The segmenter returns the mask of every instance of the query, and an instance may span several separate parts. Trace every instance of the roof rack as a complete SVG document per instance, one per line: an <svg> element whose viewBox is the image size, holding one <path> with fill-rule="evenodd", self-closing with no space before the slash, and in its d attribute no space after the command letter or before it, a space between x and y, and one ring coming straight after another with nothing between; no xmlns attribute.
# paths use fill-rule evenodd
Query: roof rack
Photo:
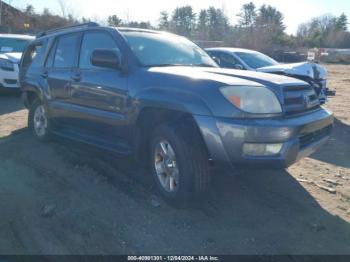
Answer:
<svg viewBox="0 0 350 262"><path fill-rule="evenodd" d="M37 38L47 35L64 30L68 29L81 28L91 27L95 27L99 26L99 24L95 22L86 22L88 23L83 23L69 26L58 28L41 32L36 35Z"/></svg>

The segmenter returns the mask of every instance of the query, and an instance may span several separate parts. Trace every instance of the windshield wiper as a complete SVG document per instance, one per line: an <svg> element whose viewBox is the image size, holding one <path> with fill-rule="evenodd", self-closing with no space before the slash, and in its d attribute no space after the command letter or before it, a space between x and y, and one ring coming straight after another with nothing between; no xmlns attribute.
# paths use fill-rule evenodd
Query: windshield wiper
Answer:
<svg viewBox="0 0 350 262"><path fill-rule="evenodd" d="M214 65L202 63L200 64L193 64L190 66L203 67L216 67Z"/></svg>
<svg viewBox="0 0 350 262"><path fill-rule="evenodd" d="M166 64L157 64L147 65L144 67L160 67L175 66L185 66L187 65L179 64L173 64L170 63Z"/></svg>
<svg viewBox="0 0 350 262"><path fill-rule="evenodd" d="M215 66L208 64L203 63L201 64L173 64L169 63L167 64L158 64L146 65L146 67L159 67L176 66L193 67L215 67Z"/></svg>

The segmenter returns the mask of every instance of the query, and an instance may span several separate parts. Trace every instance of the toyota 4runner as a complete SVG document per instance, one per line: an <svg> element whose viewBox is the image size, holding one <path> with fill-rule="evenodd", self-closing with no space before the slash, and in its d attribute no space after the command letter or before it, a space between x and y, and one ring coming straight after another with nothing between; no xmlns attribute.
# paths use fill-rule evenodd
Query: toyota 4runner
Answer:
<svg viewBox="0 0 350 262"><path fill-rule="evenodd" d="M170 33L139 29L103 27L93 23L89 23L41 33L27 48L20 64L20 81L25 106L29 109L28 126L39 140L46 140L53 134L83 142L126 155L132 155L143 163L149 163L158 190L165 198L175 201L183 201L207 189L210 182L210 166L229 167L236 165L263 166L271 168L286 167L309 155L326 142L330 135L333 124L333 114L321 107L314 89L303 81L283 76L262 73L219 68L215 62L199 47L185 38Z"/></svg>

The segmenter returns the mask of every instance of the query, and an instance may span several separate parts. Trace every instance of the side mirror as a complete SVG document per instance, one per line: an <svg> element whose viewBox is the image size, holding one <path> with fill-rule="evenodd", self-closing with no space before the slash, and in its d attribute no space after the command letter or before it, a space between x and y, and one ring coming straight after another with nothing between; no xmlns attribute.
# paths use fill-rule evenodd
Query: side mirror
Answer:
<svg viewBox="0 0 350 262"><path fill-rule="evenodd" d="M235 64L234 67L234 69L243 70L244 69L242 65L238 64Z"/></svg>
<svg viewBox="0 0 350 262"><path fill-rule="evenodd" d="M116 50L112 49L96 49L92 51L91 60L91 64L97 67L107 68L114 69L121 69L121 58L119 54Z"/></svg>
<svg viewBox="0 0 350 262"><path fill-rule="evenodd" d="M221 63L220 59L214 56L212 58L219 66Z"/></svg>

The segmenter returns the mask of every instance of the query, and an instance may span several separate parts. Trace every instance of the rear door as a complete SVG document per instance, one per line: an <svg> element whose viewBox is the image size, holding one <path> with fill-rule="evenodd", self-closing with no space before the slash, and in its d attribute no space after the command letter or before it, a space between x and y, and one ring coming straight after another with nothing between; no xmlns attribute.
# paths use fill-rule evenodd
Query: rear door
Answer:
<svg viewBox="0 0 350 262"><path fill-rule="evenodd" d="M45 69L41 76L47 80L49 99L48 103L50 116L59 125L71 125L71 116L70 118L71 109L69 102L72 79L73 68L77 66L78 52L78 46L80 42L81 33L73 33L60 36L56 39L52 45L45 65Z"/></svg>
<svg viewBox="0 0 350 262"><path fill-rule="evenodd" d="M79 65L73 72L71 91L70 102L78 114L75 115L80 119L74 122L79 123L79 128L89 133L96 138L115 144L124 144L127 132L126 121L126 104L128 91L127 86L127 74L115 69L96 67L91 64L91 56L94 49L113 49L123 56L117 42L109 32L98 30L84 32L81 45L79 60Z"/></svg>

